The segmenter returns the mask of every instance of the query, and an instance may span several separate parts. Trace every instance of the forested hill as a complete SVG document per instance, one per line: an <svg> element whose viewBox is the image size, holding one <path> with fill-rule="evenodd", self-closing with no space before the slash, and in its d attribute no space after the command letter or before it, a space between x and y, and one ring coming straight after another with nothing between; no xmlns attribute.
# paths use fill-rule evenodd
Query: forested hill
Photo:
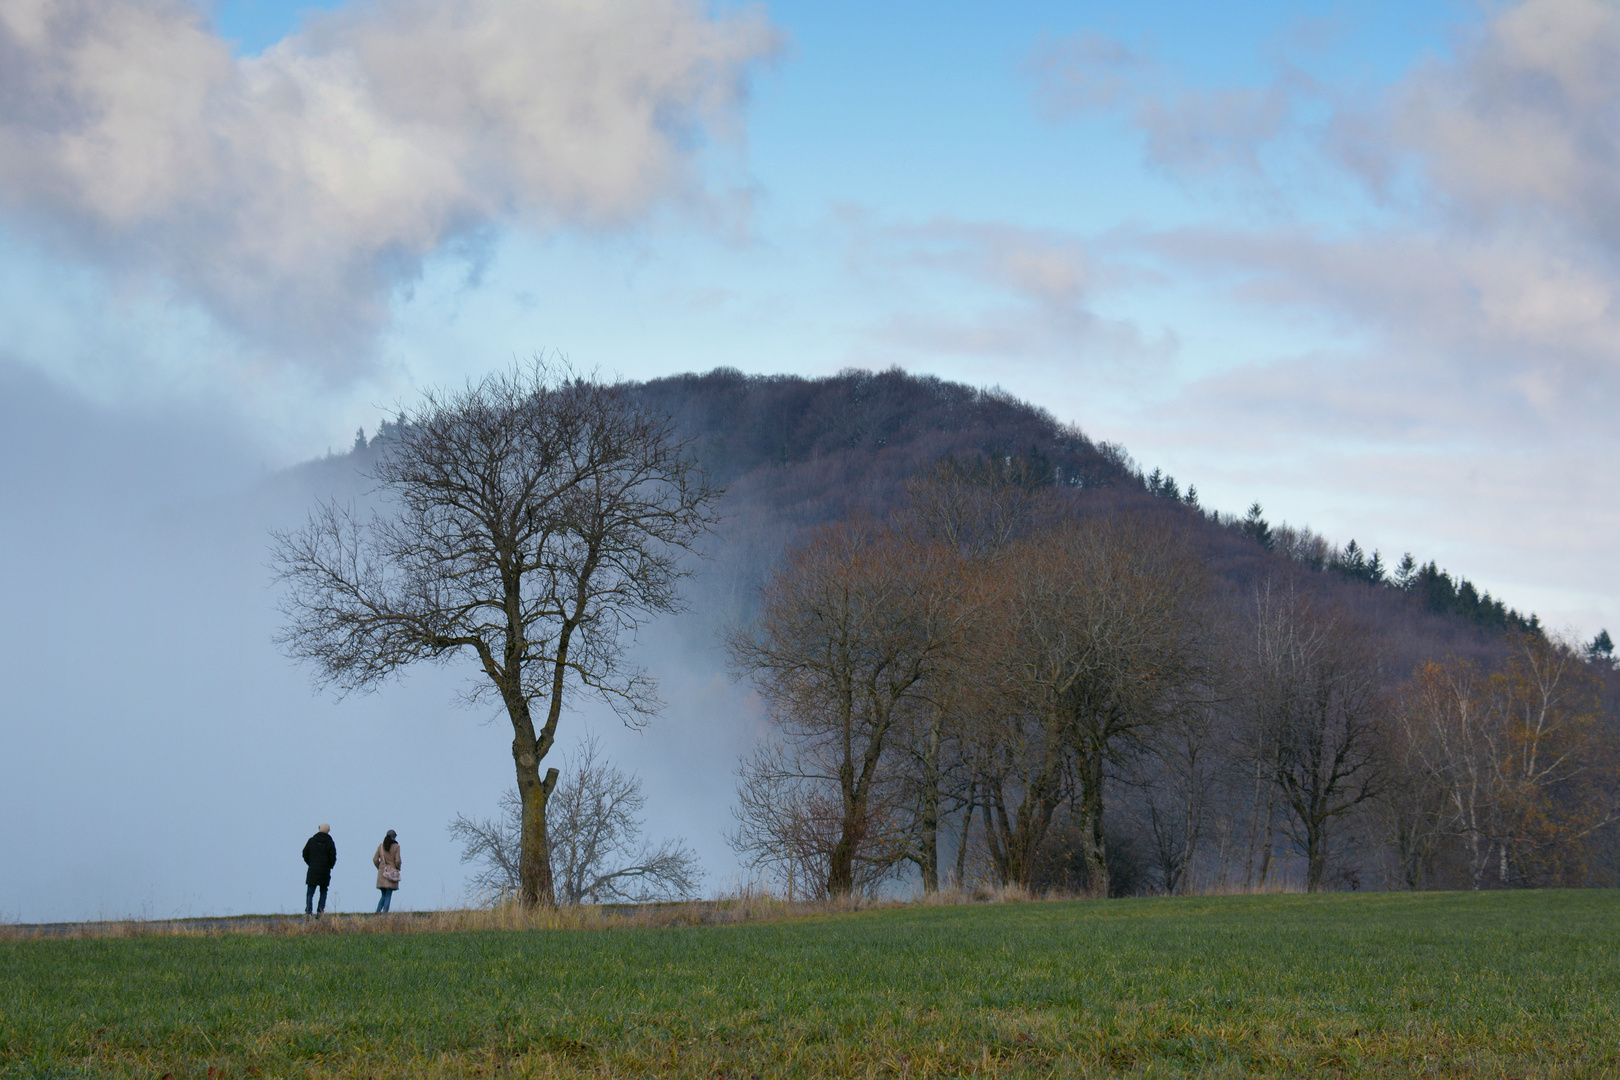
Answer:
<svg viewBox="0 0 1620 1080"><path fill-rule="evenodd" d="M1018 459L1048 483L1097 492L1116 503L1150 505L1179 514L1191 539L1227 583L1241 591L1282 568L1303 571L1314 587L1359 607L1372 605L1423 620L1420 636L1449 638L1514 630L1540 633L1539 620L1507 607L1487 590L1418 556L1394 561L1352 539L1340 546L1304 528L1272 526L1257 503L1243 517L1201 505L1193 486L1183 490L1171 476L1139 470L1121 448L1092 440L1047 411L997 389L985 390L893 369L880 372L848 370L826 378L751 375L720 367L704 374L680 374L631 386L644 404L673 418L706 469L729 490L730 606L742 604L798 529L862 512L881 516L901 503L907 477L947 456L963 460ZM309 466L318 470L343 462L363 469L378 447L361 437L350 455ZM385 441L392 425L385 423L377 435Z"/></svg>
<svg viewBox="0 0 1620 1080"><path fill-rule="evenodd" d="M1234 584L1245 585L1286 563L1311 572L1321 588L1365 603L1370 589L1409 613L1431 616L1429 632L1443 627L1539 632L1539 621L1509 608L1473 583L1409 556L1395 563L1351 540L1339 547L1304 528L1272 527L1257 503L1242 517L1200 505L1195 488L1183 489L1168 475L1142 473L1119 447L1093 441L1044 410L998 390L984 390L900 371L846 371L827 378L752 376L723 367L704 374L677 375L637 385L636 392L648 406L674 418L711 474L746 502L770 510L781 530L843 517L857 510L881 514L900 501L906 476L948 455L962 459L1019 457L1049 482L1085 490L1107 489L1114 500L1178 504L1197 543ZM744 532L785 534L756 521L738 523Z"/></svg>

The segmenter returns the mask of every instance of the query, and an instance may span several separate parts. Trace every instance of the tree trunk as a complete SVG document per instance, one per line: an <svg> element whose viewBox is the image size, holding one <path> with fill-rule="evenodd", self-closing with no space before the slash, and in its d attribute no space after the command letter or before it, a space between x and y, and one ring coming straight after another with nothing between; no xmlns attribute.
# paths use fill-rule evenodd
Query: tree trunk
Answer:
<svg viewBox="0 0 1620 1080"><path fill-rule="evenodd" d="M1274 829L1276 814L1273 792L1268 791L1264 805L1264 833L1259 851L1258 890L1264 892L1269 884L1270 867L1274 852Z"/></svg>
<svg viewBox="0 0 1620 1080"><path fill-rule="evenodd" d="M1322 891L1322 885L1324 880L1327 849L1325 831L1325 822L1307 823L1307 877L1306 886L1308 894Z"/></svg>
<svg viewBox="0 0 1620 1080"><path fill-rule="evenodd" d="M1002 784L987 778L986 833L997 875L1002 885L1017 885L1026 889L1032 887L1037 853L1049 829L1061 794L1058 787L1060 762L1055 754L1049 751L1047 761L1040 772L1030 780L1015 810L1010 815L1004 803Z"/></svg>
<svg viewBox="0 0 1620 1080"><path fill-rule="evenodd" d="M1087 871L1088 894L1094 897L1105 898L1109 895L1110 884L1103 825L1102 775L1103 765L1100 755L1079 756L1075 766L1080 784L1078 814L1082 854Z"/></svg>
<svg viewBox="0 0 1620 1080"><path fill-rule="evenodd" d="M513 751L522 810L519 867L519 902L526 907L538 906L555 907L556 901L546 824L546 806L559 774L556 768L549 768L542 780L539 771L539 761L532 746L526 748L521 745L524 740L515 740Z"/></svg>
<svg viewBox="0 0 1620 1080"><path fill-rule="evenodd" d="M1174 891L1175 895L1185 895L1190 889L1190 874L1200 840L1203 822L1202 801L1194 788L1196 781L1192 778L1193 770L1189 767L1189 779L1184 805L1183 839L1177 884Z"/></svg>
<svg viewBox="0 0 1620 1080"><path fill-rule="evenodd" d="M853 892L854 884L853 864L856 850L859 845L859 838L847 823L838 842L830 854L826 891L830 897L847 897Z"/></svg>
<svg viewBox="0 0 1620 1080"><path fill-rule="evenodd" d="M924 892L930 894L939 892L938 830L939 826L941 729L940 710L936 708L932 712L923 768L923 801L921 821L920 862Z"/></svg>
<svg viewBox="0 0 1620 1080"><path fill-rule="evenodd" d="M970 781L967 802L956 855L955 875L953 885L959 889L964 887L965 866L970 832L977 796L977 777Z"/></svg>
<svg viewBox="0 0 1620 1080"><path fill-rule="evenodd" d="M1043 793L1025 797L1014 814L1014 825L1006 849L1006 868L1003 876L1005 884L1015 884L1026 889L1032 887L1037 849L1047 830L1051 814L1046 808Z"/></svg>

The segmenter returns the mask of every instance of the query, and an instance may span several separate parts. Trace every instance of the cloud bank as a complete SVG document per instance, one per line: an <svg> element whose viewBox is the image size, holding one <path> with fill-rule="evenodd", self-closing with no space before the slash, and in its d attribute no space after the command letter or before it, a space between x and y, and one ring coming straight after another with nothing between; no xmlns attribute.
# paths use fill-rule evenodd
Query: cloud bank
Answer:
<svg viewBox="0 0 1620 1080"><path fill-rule="evenodd" d="M391 290L417 275L426 257L493 225L621 227L664 200L702 198L698 156L707 139L736 137L751 71L778 48L778 35L758 9L715 18L693 0L579 3L568 0L377 0L321 17L258 56L238 57L187 0L13 0L0 8L0 204L14 227L68 255L157 286L200 306L229 330L272 349L331 357L360 348L387 322Z"/></svg>

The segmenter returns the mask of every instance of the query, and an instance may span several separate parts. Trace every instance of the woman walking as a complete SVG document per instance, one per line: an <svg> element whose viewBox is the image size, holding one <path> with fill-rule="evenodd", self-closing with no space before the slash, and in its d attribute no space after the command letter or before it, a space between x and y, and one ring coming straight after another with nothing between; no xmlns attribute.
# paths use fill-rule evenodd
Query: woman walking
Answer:
<svg viewBox="0 0 1620 1080"><path fill-rule="evenodd" d="M377 886L380 892L380 897L376 912L383 913L390 911L392 893L399 887L401 861L400 848L396 838L395 830L389 829L374 855L373 862L378 869Z"/></svg>

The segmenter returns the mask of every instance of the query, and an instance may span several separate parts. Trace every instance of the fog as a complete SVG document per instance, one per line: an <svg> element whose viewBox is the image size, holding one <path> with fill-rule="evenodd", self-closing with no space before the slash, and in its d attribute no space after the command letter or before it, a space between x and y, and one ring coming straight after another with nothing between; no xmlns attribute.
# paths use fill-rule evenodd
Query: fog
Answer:
<svg viewBox="0 0 1620 1080"><path fill-rule="evenodd" d="M268 560L269 529L297 525L319 496L357 496L366 484L346 458L279 472L264 468L251 445L220 425L181 415L101 414L36 378L0 368L0 604L0 921L26 922L296 911L303 902L301 846L320 822L329 822L340 853L328 910L369 910L377 901L370 856L387 828L398 830L405 865L396 910L461 904L468 872L444 827L458 813L489 816L512 779L509 727L503 716L458 706L456 691L473 672L467 661L420 668L375 693L338 698L313 686L310 671L284 658L272 641L280 620ZM727 676L716 633L719 620L698 594L699 610L646 627L633 653L659 680L667 707L640 732L629 730L604 707L580 700L564 716L558 747L565 755L586 731L597 733L614 763L643 777L650 837L683 836L700 855L709 893L733 886L738 868L726 844L735 762L761 729L759 702ZM713 576L688 583L695 595Z"/></svg>

